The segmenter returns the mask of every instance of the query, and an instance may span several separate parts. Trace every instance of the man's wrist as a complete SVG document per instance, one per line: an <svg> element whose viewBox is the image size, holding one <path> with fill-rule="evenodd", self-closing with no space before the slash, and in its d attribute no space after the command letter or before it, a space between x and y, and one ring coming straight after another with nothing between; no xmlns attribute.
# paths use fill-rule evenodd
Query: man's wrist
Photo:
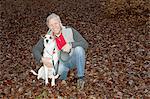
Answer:
<svg viewBox="0 0 150 99"><path fill-rule="evenodd" d="M70 42L70 45L72 49L73 47L73 42Z"/></svg>

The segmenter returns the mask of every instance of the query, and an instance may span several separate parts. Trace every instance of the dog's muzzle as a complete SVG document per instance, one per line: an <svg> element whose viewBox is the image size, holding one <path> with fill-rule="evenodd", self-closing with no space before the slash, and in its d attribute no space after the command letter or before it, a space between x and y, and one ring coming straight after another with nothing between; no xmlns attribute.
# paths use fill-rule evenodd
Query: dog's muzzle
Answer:
<svg viewBox="0 0 150 99"><path fill-rule="evenodd" d="M47 38L46 42L47 44L49 40Z"/></svg>

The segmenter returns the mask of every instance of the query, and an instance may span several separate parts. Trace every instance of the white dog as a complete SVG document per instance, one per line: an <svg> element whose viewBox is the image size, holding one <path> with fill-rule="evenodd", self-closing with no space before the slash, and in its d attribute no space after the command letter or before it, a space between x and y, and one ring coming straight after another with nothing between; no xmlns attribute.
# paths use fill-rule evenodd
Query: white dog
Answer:
<svg viewBox="0 0 150 99"><path fill-rule="evenodd" d="M45 46L43 53L43 57L47 57L51 58L50 63L54 65L53 68L49 68L46 66L45 65L41 67L38 71L38 75L35 71L31 70L31 71L35 76L36 74L38 79L39 79L41 78L45 80L45 83L47 86L48 82L48 78L52 79L51 80L51 86L54 86L55 84L55 79L57 79L59 75L57 74L55 77L56 72L54 68L55 64L56 66L58 62L58 51L56 47L56 44L54 40L51 36L51 35L46 34L44 40L44 48Z"/></svg>

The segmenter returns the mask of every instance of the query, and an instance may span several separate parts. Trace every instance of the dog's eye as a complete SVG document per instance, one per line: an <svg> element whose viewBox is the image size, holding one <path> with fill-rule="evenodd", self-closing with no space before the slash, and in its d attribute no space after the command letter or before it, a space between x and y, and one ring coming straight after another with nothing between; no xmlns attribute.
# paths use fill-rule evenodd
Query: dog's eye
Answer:
<svg viewBox="0 0 150 99"><path fill-rule="evenodd" d="M49 38L52 39L51 35Z"/></svg>

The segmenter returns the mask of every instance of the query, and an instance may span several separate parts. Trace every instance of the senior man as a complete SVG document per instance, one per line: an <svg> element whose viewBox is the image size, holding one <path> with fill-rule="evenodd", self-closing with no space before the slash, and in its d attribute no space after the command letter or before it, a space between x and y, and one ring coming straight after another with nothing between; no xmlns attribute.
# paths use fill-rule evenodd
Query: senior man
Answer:
<svg viewBox="0 0 150 99"><path fill-rule="evenodd" d="M86 49L87 51L88 45L87 41L83 38L79 32L73 28L68 26L63 26L61 22L60 17L54 13L51 13L47 18L46 23L49 29L47 33L53 36L56 43L56 47L59 51L59 59L58 74L61 76L59 77L61 80L65 80L67 79L67 75L69 70L75 68L77 69L77 87L83 89L85 81L84 78L85 74L85 63L86 59L85 54ZM33 48L33 55L37 62L39 63L43 62L42 63L49 67L50 67L54 64L51 64L48 57L42 57L43 45L43 38L41 38Z"/></svg>

